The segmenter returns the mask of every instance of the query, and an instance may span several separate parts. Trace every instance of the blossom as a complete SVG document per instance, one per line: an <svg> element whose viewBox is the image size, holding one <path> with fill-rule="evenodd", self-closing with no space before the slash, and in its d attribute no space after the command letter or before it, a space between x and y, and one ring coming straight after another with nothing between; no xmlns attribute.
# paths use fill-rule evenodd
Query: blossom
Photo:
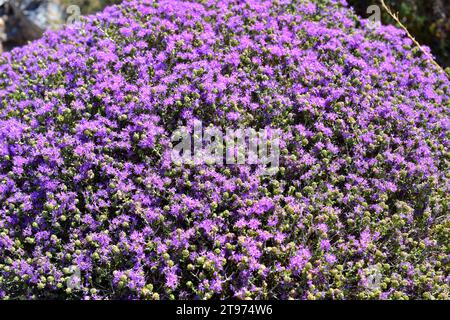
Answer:
<svg viewBox="0 0 450 320"><path fill-rule="evenodd" d="M121 5L109 7L79 24L46 33L42 39L0 55L0 298L125 299L225 299L229 298L276 299L332 298L337 299L448 299L449 285L449 131L450 82L412 43L402 30L387 25L371 30L343 1L329 0L308 1L230 0L191 1L177 0L127 0ZM172 164L172 134L182 125L191 130L198 121L219 128L269 128L280 131L279 171L272 176L261 176L262 167L255 165ZM376 290L367 285L367 270L375 268L382 278ZM74 278L81 280L76 287L67 287Z"/></svg>

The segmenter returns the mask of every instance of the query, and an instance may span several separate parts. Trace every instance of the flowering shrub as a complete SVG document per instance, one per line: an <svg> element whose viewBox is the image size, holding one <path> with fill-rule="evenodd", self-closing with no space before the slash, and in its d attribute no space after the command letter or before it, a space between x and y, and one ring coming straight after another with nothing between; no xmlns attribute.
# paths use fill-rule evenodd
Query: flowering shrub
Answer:
<svg viewBox="0 0 450 320"><path fill-rule="evenodd" d="M295 1L225 0L182 1L178 0L131 0L86 19L85 23L47 34L42 39L0 57L0 298L139 299L271 298L282 299L367 299L448 298L450 262L449 83L399 29L389 26L372 30L348 9L344 0ZM247 126L257 130L268 126L281 129L279 171L273 176L258 175L258 165L174 165L171 161L171 134L179 126L190 126L197 120L219 127Z"/></svg>

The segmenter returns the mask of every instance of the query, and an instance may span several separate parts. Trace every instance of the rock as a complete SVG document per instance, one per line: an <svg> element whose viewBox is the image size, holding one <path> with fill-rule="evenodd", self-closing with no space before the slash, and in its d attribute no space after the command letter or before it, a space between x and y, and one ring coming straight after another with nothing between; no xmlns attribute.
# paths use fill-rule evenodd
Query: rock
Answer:
<svg viewBox="0 0 450 320"><path fill-rule="evenodd" d="M0 18L0 52L1 54L3 50L3 46L2 44L6 39L5 28L5 24L3 18Z"/></svg>
<svg viewBox="0 0 450 320"><path fill-rule="evenodd" d="M3 33L0 22L0 40L3 42L8 42L10 46L20 45L32 40L39 38L46 29L59 24L63 21L63 12L58 3L53 0L0 0L0 18L3 22Z"/></svg>

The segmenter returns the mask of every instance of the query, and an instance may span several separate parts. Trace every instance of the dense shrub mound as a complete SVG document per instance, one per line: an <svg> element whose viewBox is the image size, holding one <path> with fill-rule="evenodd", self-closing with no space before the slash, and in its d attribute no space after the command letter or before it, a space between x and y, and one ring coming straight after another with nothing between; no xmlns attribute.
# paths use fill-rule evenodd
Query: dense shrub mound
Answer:
<svg viewBox="0 0 450 320"><path fill-rule="evenodd" d="M449 81L432 66L401 30L386 26L372 31L342 1L330 0L309 1L259 0L149 1L127 1L121 6L111 7L80 25L56 32L0 58L0 298L248 298L310 299L335 298L448 298L450 276L449 163ZM282 128L280 169L275 176L259 176L255 165L171 165L171 133L181 125L191 126L194 119L222 127ZM79 286L76 281L77 267L81 273Z"/></svg>

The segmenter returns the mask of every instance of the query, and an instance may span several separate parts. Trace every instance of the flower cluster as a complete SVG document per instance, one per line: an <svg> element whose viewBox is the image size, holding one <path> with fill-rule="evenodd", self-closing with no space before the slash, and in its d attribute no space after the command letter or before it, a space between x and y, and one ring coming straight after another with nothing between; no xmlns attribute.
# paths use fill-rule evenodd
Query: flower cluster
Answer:
<svg viewBox="0 0 450 320"><path fill-rule="evenodd" d="M369 29L366 21L356 16L343 0L159 0L129 0L57 32L47 32L43 38L0 57L0 298L135 299L359 299L448 299L450 277L450 182L449 133L450 83L399 29L391 26ZM172 132L181 126L192 127L195 121L219 127L281 128L279 169L274 176L260 175L258 165L174 165L170 160Z"/></svg>

